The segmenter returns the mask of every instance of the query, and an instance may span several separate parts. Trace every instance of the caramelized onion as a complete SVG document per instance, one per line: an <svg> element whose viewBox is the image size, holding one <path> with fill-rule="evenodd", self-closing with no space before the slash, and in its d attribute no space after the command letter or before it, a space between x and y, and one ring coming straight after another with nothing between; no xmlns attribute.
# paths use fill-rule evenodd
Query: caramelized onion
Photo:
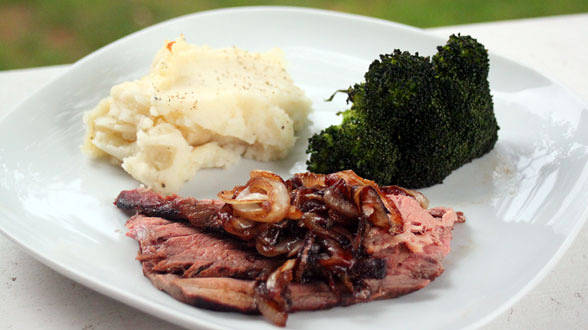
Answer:
<svg viewBox="0 0 588 330"><path fill-rule="evenodd" d="M223 227L224 230L240 238L245 240L249 240L255 237L258 232L256 229L257 223L237 216L231 216L228 220L224 222Z"/></svg>
<svg viewBox="0 0 588 330"><path fill-rule="evenodd" d="M271 274L268 278L266 282L266 288L271 292L280 289L283 284L286 284L292 280L292 271L296 263L296 259L289 259Z"/></svg>
<svg viewBox="0 0 588 330"><path fill-rule="evenodd" d="M301 220L304 225L309 231L318 236L325 239L329 239L333 240L342 245L345 245L349 243L348 239L345 235L333 230L327 229L320 224L330 221L324 218L317 214L312 212L308 212L303 215Z"/></svg>
<svg viewBox="0 0 588 330"><path fill-rule="evenodd" d="M327 175L327 180L332 179L333 177L342 179L349 185L354 186L356 185L377 187L377 184L373 181L365 179L357 175L354 171L350 170L341 171Z"/></svg>
<svg viewBox="0 0 588 330"><path fill-rule="evenodd" d="M359 216L358 210L355 204L348 200L346 194L347 193L344 180L340 179L337 183L326 188L324 192L323 198L326 205L330 208L347 217L355 217Z"/></svg>
<svg viewBox="0 0 588 330"><path fill-rule="evenodd" d="M281 242L277 244L272 244L262 239L256 239L256 248L258 252L262 255L266 257L273 257L286 254L290 256L297 254L301 250L303 246L303 241L297 238L291 238Z"/></svg>
<svg viewBox="0 0 588 330"><path fill-rule="evenodd" d="M342 248L338 243L333 240L329 239L324 239L323 244L329 253L330 257L319 260L320 265L325 267L332 268L335 266L346 268L350 268L353 264L353 257L350 252Z"/></svg>
<svg viewBox="0 0 588 330"><path fill-rule="evenodd" d="M310 188L302 187L297 189L293 197L293 205L303 213L316 211L318 209L325 209L325 207L322 195L318 194L318 190L315 188Z"/></svg>
<svg viewBox="0 0 588 330"><path fill-rule="evenodd" d="M253 205L257 204L262 203L268 200L267 196L260 193L251 193L248 186L243 189L240 189L236 194L232 191L221 191L217 196L227 204L236 205ZM234 198L235 195L238 198Z"/></svg>
<svg viewBox="0 0 588 330"><path fill-rule="evenodd" d="M287 218L293 220L297 220L301 218L303 214L303 212L299 209L292 205L289 208L288 215L287 213Z"/></svg>
<svg viewBox="0 0 588 330"><path fill-rule="evenodd" d="M326 175L322 174L317 174L309 172L304 172L306 173L299 173L295 174L295 177L301 180L303 186L308 187L321 187L325 186L325 179Z"/></svg>
<svg viewBox="0 0 588 330"><path fill-rule="evenodd" d="M392 232L399 232L402 228L402 219L396 207L376 188L369 186L364 186L357 189L354 194L354 201L364 216L368 218L371 223L379 227L385 228Z"/></svg>
<svg viewBox="0 0 588 330"><path fill-rule="evenodd" d="M287 285L292 281L293 275L293 269L296 263L296 259L289 259L270 275L265 283L260 283L255 290L255 301L258 309L262 315L276 325L281 326L285 326L287 319L288 304L285 296Z"/></svg>
<svg viewBox="0 0 588 330"><path fill-rule="evenodd" d="M412 190L406 189L405 189L409 194L410 195L415 198L420 205L423 209L428 209L429 204L429 200L427 199L425 195L420 192Z"/></svg>
<svg viewBox="0 0 588 330"><path fill-rule="evenodd" d="M314 235L308 233L307 236L304 240L304 244L300 254L298 258L299 262L294 273L297 282L302 283L304 274L308 265L310 253L312 247L314 243Z"/></svg>
<svg viewBox="0 0 588 330"><path fill-rule="evenodd" d="M230 191L222 191L217 196L226 203L232 205L235 214L249 220L260 222L274 223L283 220L290 212L290 199L288 190L280 177L270 172L264 171L252 171L250 174L250 179L244 187L238 187Z"/></svg>

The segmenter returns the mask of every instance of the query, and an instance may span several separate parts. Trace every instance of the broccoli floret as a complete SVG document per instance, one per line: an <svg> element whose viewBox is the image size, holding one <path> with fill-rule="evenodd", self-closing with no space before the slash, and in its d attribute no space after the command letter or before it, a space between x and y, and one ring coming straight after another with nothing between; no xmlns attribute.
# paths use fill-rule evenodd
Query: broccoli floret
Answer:
<svg viewBox="0 0 588 330"><path fill-rule="evenodd" d="M345 147L356 145L356 133L350 132L349 128L345 125L339 126L331 126L322 131L321 134L316 134L309 139L309 145L307 152L313 154L313 163L309 166L309 170L316 173L330 173L332 168L337 168L341 169L353 167L352 158L352 154Z"/></svg>
<svg viewBox="0 0 588 330"><path fill-rule="evenodd" d="M497 139L498 126L493 111L493 103L488 81L489 63L486 49L474 39L468 36L456 36L452 35L445 46L437 48L438 52L432 57L432 63L439 77L440 90L443 94L438 97L441 107L451 109L452 119L450 123L452 129L460 138L455 140L454 149L459 148L466 149L458 153L465 155L460 163L456 164L456 168L490 151L494 146ZM455 159L461 160L456 154Z"/></svg>
<svg viewBox="0 0 588 330"><path fill-rule="evenodd" d="M361 176L372 179L381 184L394 184L415 188L425 187L442 182L445 177L462 165L490 151L496 142L498 127L494 116L492 99L487 78L489 67L487 51L480 43L468 36L452 35L445 46L440 46L432 59L396 50L390 54L383 55L372 63L364 77L366 82L350 87L346 92L352 107L343 112L343 124L329 127L310 139L307 151L310 155L307 165L310 172L328 173L351 168Z"/></svg>

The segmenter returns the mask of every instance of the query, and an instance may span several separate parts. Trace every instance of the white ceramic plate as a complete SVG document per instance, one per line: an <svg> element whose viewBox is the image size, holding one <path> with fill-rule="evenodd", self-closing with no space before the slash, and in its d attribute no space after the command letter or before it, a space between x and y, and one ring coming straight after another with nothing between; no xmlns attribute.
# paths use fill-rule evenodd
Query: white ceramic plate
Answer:
<svg viewBox="0 0 588 330"><path fill-rule="evenodd" d="M272 328L262 317L209 311L182 304L154 288L142 274L139 263L135 259L137 243L124 235L125 216L111 204L120 190L138 186L124 172L104 162L89 161L79 150L83 135L82 113L95 105L118 82L139 77L146 72L154 54L164 41L183 33L189 42L217 47L234 45L257 52L277 46L283 48L290 63L289 71L314 102L313 123L303 137L339 120L334 113L345 108L344 96L329 104L322 101L334 91L360 81L370 62L380 54L397 48L433 55L436 46L446 42L413 28L375 19L307 9L261 7L211 11L183 17L157 25L119 40L76 63L70 70L40 90L0 120L0 229L39 259L59 272L113 298L178 324L190 327L255 329ZM450 206L465 212L468 222L456 226L452 251L446 262L446 271L427 288L401 298L324 311L291 314L288 326L294 328L334 329L349 328L455 328L483 324L512 304L541 279L571 242L587 216L588 184L588 118L585 105L558 84L527 68L494 55L491 59L491 81L501 138L492 152L454 172L444 183L424 190L434 205ZM301 138L290 158L276 163L245 161L230 169L201 171L181 192L200 197L213 197L217 191L245 181L249 169L260 168L273 170L284 176L304 169L305 138Z"/></svg>

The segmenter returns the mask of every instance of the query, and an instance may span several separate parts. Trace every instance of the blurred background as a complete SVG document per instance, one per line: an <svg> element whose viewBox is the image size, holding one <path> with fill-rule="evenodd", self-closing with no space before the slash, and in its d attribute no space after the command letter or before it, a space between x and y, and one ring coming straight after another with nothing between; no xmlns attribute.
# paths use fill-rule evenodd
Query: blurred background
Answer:
<svg viewBox="0 0 588 330"><path fill-rule="evenodd" d="M384 0L300 1L172 0L165 1L147 0L143 1L123 0L32 0L22 1L0 0L0 70L68 63L73 62L87 54L125 35L161 21L177 16L204 10L226 7L249 5L288 5L321 8L376 17L424 28L429 27L542 16L588 12L588 0Z"/></svg>

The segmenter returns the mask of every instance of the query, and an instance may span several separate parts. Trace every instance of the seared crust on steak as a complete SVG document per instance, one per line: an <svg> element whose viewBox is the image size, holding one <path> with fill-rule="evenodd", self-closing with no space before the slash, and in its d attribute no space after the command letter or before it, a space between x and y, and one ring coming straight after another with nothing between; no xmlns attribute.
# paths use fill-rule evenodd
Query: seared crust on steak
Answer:
<svg viewBox="0 0 588 330"><path fill-rule="evenodd" d="M234 311L251 314L259 314L254 299L254 291L255 281L221 277L207 278L184 278L174 274L160 274L148 271L145 275L149 278L156 287L166 292L176 299L185 303L204 308L220 311Z"/></svg>
<svg viewBox="0 0 588 330"><path fill-rule="evenodd" d="M222 229L222 225L217 216L224 203L218 200L186 198L182 198L176 195L172 195L164 197L146 188L139 188L132 190L122 191L116 199L114 203L119 209L140 213L144 215L165 218L164 219L186 221L191 222L193 226L200 228L206 228L212 230L218 230Z"/></svg>

